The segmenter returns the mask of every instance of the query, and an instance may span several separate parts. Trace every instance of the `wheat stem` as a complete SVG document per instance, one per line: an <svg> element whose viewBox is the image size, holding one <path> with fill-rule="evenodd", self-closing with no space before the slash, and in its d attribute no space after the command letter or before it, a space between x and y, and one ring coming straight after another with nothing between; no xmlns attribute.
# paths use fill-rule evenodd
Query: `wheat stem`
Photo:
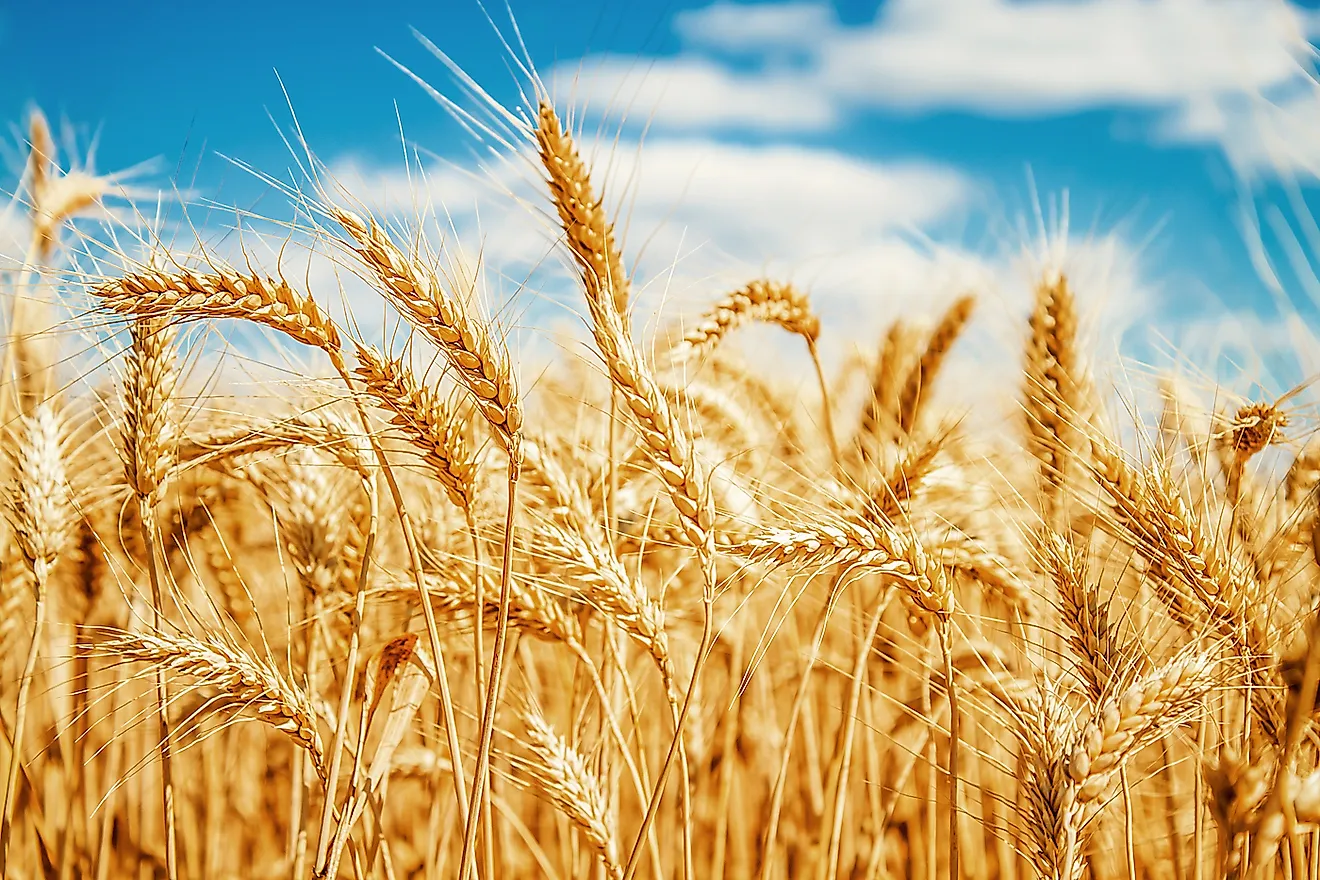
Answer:
<svg viewBox="0 0 1320 880"><path fill-rule="evenodd" d="M10 754L10 760L6 781L3 821L0 825L0 876L8 876L9 850L19 771L23 761L22 750L28 710L28 697L38 658L47 609L45 577L39 575L31 639L16 695L17 700Z"/></svg>
<svg viewBox="0 0 1320 880"><path fill-rule="evenodd" d="M468 806L468 813L459 865L460 880L468 880L474 867L476 829L482 810L488 809L490 753L498 703L504 671L504 657L509 625L509 614L512 600L511 585L514 515L516 510L519 466L511 459L507 491L507 500L499 602L488 685L482 714L473 787Z"/></svg>

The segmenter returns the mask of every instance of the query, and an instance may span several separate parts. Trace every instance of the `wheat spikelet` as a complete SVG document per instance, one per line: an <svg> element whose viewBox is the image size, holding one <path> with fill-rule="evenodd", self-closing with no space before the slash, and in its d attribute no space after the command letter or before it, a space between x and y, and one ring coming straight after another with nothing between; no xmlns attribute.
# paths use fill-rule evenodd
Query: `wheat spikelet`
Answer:
<svg viewBox="0 0 1320 880"><path fill-rule="evenodd" d="M526 754L510 756L514 766L576 826L596 853L609 877L619 880L623 877L608 797L602 781L593 773L586 758L559 736L541 714L532 709L522 712L525 735Z"/></svg>
<svg viewBox="0 0 1320 880"><path fill-rule="evenodd" d="M1037 617L1036 603L1030 587L1029 575L1009 559L955 526L944 525L916 530L918 543L923 547L928 557L938 560L939 565L947 572L965 577L979 585L989 593L997 595L1015 609L1024 621Z"/></svg>
<svg viewBox="0 0 1320 880"><path fill-rule="evenodd" d="M54 247L54 234L58 224L54 224L48 208L50 201L49 192L55 172L56 153L48 121L40 109L34 109L30 115L28 141L29 149L25 172L26 186L33 223L36 251L43 260L48 258Z"/></svg>
<svg viewBox="0 0 1320 880"><path fill-rule="evenodd" d="M8 447L10 471L13 476L5 497L5 510L14 539L28 567L39 581L44 582L51 568L71 538L75 519L73 498L66 471L62 425L51 402L38 404L31 415L21 417L18 428Z"/></svg>
<svg viewBox="0 0 1320 880"><path fill-rule="evenodd" d="M196 685L214 688L219 693L206 704L209 711L247 712L285 734L308 753L318 774L325 778L326 759L315 713L306 694L295 684L289 681L272 665L214 638L203 639L184 634L113 632L91 647L103 654L195 679Z"/></svg>
<svg viewBox="0 0 1320 880"><path fill-rule="evenodd" d="M941 318L927 339L926 344L917 362L908 373L898 393L897 408L898 426L904 435L912 432L922 405L936 376L948 353L970 319L975 305L975 297L963 296L956 300Z"/></svg>
<svg viewBox="0 0 1320 880"><path fill-rule="evenodd" d="M1109 691L1117 676L1124 672L1129 654L1119 640L1116 630L1109 621L1109 602L1101 600L1096 589L1088 582L1086 561L1081 551L1073 542L1061 535L1049 532L1040 543L1040 554L1046 570L1056 586L1060 604L1060 615L1066 627L1066 636L1077 657L1082 661L1081 672L1091 698L1097 701Z"/></svg>
<svg viewBox="0 0 1320 880"><path fill-rule="evenodd" d="M1249 762L1225 748L1214 761L1207 760L1202 771L1209 790L1208 805L1219 832L1220 856L1225 869L1231 871L1240 867L1243 838L1257 826L1261 810L1270 794L1272 765L1264 761Z"/></svg>
<svg viewBox="0 0 1320 880"><path fill-rule="evenodd" d="M506 347L493 337L488 327L470 315L461 298L445 294L435 273L420 262L405 255L373 219L366 220L350 212L331 207L330 214L356 242L355 253L374 274L387 298L409 321L435 343L455 370L510 457L515 473L521 465L523 410Z"/></svg>
<svg viewBox="0 0 1320 880"><path fill-rule="evenodd" d="M808 296L789 284L758 278L717 302L681 339L669 353L674 361L683 361L699 358L715 348L730 332L747 323L756 321L775 324L790 333L801 336L810 344L815 344L820 334L820 319L813 313Z"/></svg>
<svg viewBox="0 0 1320 880"><path fill-rule="evenodd" d="M1029 320L1029 336L1026 351L1024 400L1030 449L1039 461L1047 512L1054 509L1076 453L1080 404L1080 370L1077 347L1077 321L1075 301L1066 277L1058 272L1043 279L1036 287L1034 307Z"/></svg>
<svg viewBox="0 0 1320 880"><path fill-rule="evenodd" d="M137 317L130 325L131 345L127 353L124 375L121 383L124 417L121 444L126 480L137 495L153 505L157 504L174 463L175 453L175 424L172 417L172 401L176 380L172 332L160 318Z"/></svg>
<svg viewBox="0 0 1320 880"><path fill-rule="evenodd" d="M78 520L75 540L70 557L77 567L77 575L72 585L72 617L80 624L87 624L99 600L110 584L111 573L102 539L90 516L85 515Z"/></svg>
<svg viewBox="0 0 1320 880"><path fill-rule="evenodd" d="M228 267L213 265L207 274L181 268L171 272L147 268L92 286L90 292L114 312L135 317L172 320L217 319L241 319L268 326L299 342L337 354L341 345L339 333L327 314L310 298L295 291L282 279L238 272Z"/></svg>
<svg viewBox="0 0 1320 880"><path fill-rule="evenodd" d="M580 269L587 298L592 302L608 297L616 314L624 317L628 313L630 286L614 236L613 224L607 217L602 201L595 196L588 173L569 134L563 129L552 105L543 101L538 108L538 123L535 134L541 163L547 173L550 191L566 236L566 242Z"/></svg>
<svg viewBox="0 0 1320 880"><path fill-rule="evenodd" d="M476 460L469 450L464 428L457 415L454 401L445 401L429 389L422 386L403 361L386 359L376 349L359 347L356 374L362 381L364 387L379 405L393 413L391 423L403 430L457 507L468 514L472 510Z"/></svg>
<svg viewBox="0 0 1320 880"><path fill-rule="evenodd" d="M231 620L241 633L246 633L255 616L253 605L253 597L243 579L235 567L235 561L225 540L221 535L216 518L211 516L206 527L194 536L194 551L209 572L214 589L218 591L220 608L227 619Z"/></svg>
<svg viewBox="0 0 1320 880"><path fill-rule="evenodd" d="M691 439L674 417L650 369L642 361L630 337L617 302L611 297L602 296L599 285L587 280L587 298L595 341L608 369L611 380L620 393L642 437L645 448L659 472L678 511L685 536L709 561L714 557L713 504L707 476L694 456ZM541 158L551 177L551 195L556 201L572 247L587 247L591 242L587 227L577 228L577 215L586 201L575 201L578 194L590 192L589 182L570 138L561 129L552 107L542 103L537 138L541 148ZM597 279L599 275L584 270L584 276ZM577 176L570 181L564 176L571 173Z"/></svg>
<svg viewBox="0 0 1320 880"><path fill-rule="evenodd" d="M12 534L30 578L35 605L27 654L16 692L16 707L0 829L0 877L7 873L19 768L22 763L29 691L42 647L50 571L70 540L75 522L74 504L63 457L62 426L51 401L38 402L30 415L21 416L15 437L11 437L6 450L12 479L5 493L5 513Z"/></svg>
<svg viewBox="0 0 1320 880"><path fill-rule="evenodd" d="M1067 759L1068 775L1071 782L1068 824L1074 835L1116 794L1120 769L1129 758L1189 718L1215 683L1215 664L1209 655L1191 650L1138 679L1121 694L1100 704L1092 721L1080 731L1076 743Z"/></svg>
<svg viewBox="0 0 1320 880"><path fill-rule="evenodd" d="M1115 505L1114 517L1121 537L1145 558L1158 595L1176 621L1198 634L1208 627L1227 639L1244 664L1253 690L1252 709L1266 735L1277 742L1282 719L1282 689L1271 667L1275 634L1262 600L1263 588L1250 568L1240 564L1215 542L1193 510L1184 501L1160 461L1154 462L1147 474L1135 475L1107 443L1092 443L1093 471Z"/></svg>

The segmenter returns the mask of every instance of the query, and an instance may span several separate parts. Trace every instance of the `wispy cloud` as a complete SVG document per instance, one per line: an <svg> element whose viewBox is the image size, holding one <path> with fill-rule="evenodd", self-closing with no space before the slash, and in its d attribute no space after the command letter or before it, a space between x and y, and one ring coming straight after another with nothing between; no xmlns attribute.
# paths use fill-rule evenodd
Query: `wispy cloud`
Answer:
<svg viewBox="0 0 1320 880"><path fill-rule="evenodd" d="M556 68L556 82L593 106L663 127L816 132L832 128L863 108L902 112L959 111L996 118L1032 118L1100 108L1135 108L1155 113L1165 139L1223 142L1241 156L1258 156L1263 150L1241 145L1240 127L1220 120L1234 100L1296 90L1305 77L1301 61L1320 29L1320 16L1289 3L1238 0L888 0L871 23L842 25L828 5L796 2L749 6L723 2L676 16L674 27L684 46L678 55L652 58L593 56Z"/></svg>

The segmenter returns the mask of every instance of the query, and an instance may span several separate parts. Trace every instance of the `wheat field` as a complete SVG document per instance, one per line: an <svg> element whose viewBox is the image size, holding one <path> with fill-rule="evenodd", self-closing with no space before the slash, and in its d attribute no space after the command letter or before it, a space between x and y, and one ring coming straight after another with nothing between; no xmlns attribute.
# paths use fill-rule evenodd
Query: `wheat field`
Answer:
<svg viewBox="0 0 1320 880"><path fill-rule="evenodd" d="M1300 394L1158 381L1152 417L1121 423L1118 389L1093 366L1072 280L1061 265L1041 267L1019 327L1014 417L980 425L942 401L940 374L984 297L912 307L861 360L828 370L831 341L807 291L778 278L758 278L646 333L635 319L630 260L566 107L535 81L519 114L475 100L491 133L534 174L562 268L587 306L586 352L531 374L472 276L418 225L388 221L314 166L306 187L288 190L301 218L289 234L371 289L404 330L374 335L328 307L337 294L257 265L155 240L91 262L71 222L116 193L112 182L66 168L41 114L31 116L15 208L28 218L29 252L5 277L3 533L0 549L0 767L6 768L0 874L16 878L816 878L1316 877L1320 870L1320 732L1313 724L1320 671L1320 448L1311 443ZM276 395L247 396L206 385L197 366L207 340L242 324L317 368ZM810 382L787 384L738 352L739 333L766 323L811 366ZM71 352L92 336L107 369L71 376Z"/></svg>

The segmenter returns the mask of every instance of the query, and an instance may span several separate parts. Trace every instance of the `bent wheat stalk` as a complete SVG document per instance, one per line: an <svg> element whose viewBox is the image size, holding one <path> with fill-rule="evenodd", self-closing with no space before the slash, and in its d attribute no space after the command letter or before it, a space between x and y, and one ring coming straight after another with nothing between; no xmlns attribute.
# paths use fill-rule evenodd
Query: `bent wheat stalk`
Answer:
<svg viewBox="0 0 1320 880"><path fill-rule="evenodd" d="M822 426L834 461L838 462L839 454L834 426L830 393L819 355L818 342L821 330L820 319L813 311L808 296L790 284L757 278L717 302L682 338L670 351L670 358L677 363L698 360L714 349L730 332L746 323L756 321L778 325L788 332L802 337L807 344L821 396Z"/></svg>
<svg viewBox="0 0 1320 880"><path fill-rule="evenodd" d="M465 880L475 851L476 826L482 816L490 816L488 786L490 754L499 697L502 689L511 589L513 536L518 484L523 462L523 408L505 347L485 325L470 315L461 297L446 295L435 273L424 264L405 255L374 221L366 221L351 212L333 208L328 212L352 237L356 254L374 275L380 289L405 318L434 342L452 366L507 453L508 481L500 592L501 608L497 621L480 730L472 794L467 809L464 854L460 859L460 874Z"/></svg>

